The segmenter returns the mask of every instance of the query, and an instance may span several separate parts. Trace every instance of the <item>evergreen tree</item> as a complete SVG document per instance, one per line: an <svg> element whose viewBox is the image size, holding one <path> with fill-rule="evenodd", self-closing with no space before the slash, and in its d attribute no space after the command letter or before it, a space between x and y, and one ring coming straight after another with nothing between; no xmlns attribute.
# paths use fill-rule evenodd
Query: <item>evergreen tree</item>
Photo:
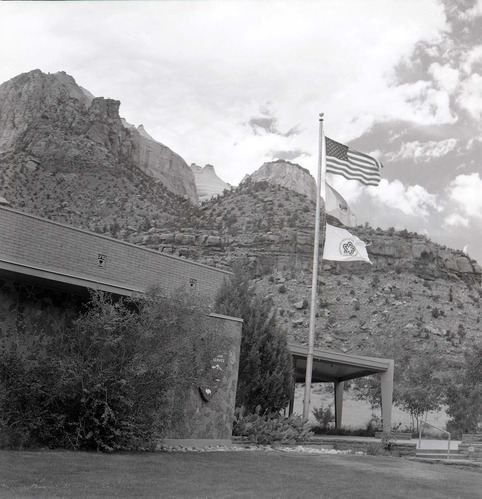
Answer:
<svg viewBox="0 0 482 499"><path fill-rule="evenodd" d="M446 400L447 406L447 413L451 419L447 422L447 429L459 436L463 433L469 433L480 432L482 425L482 344L475 344L472 348L466 351L464 357L464 362L456 376L448 387Z"/></svg>
<svg viewBox="0 0 482 499"><path fill-rule="evenodd" d="M281 410L287 406L294 386L292 359L287 347L286 334L281 330L276 321L276 315L270 302L257 299L249 282L248 276L237 270L232 280L224 284L217 297L216 304L216 311L223 314L243 318L243 323L236 403L237 407L244 406L247 410L252 411L260 404L262 411L272 412Z"/></svg>

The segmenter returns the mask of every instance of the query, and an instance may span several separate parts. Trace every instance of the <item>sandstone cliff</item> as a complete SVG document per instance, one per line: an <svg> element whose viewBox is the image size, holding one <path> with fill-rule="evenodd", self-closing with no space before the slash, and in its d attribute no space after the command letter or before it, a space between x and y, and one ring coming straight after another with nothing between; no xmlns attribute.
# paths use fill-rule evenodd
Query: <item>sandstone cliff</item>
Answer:
<svg viewBox="0 0 482 499"><path fill-rule="evenodd" d="M203 167L194 164L191 164L191 168L194 174L196 186L199 198L199 201L206 201L217 195L222 194L225 189L230 189L233 187L218 177L213 166L208 164Z"/></svg>
<svg viewBox="0 0 482 499"><path fill-rule="evenodd" d="M293 191L306 196L312 201L316 201L316 184L315 180L311 175L309 171L296 164L283 160L264 163L257 171L243 179L243 181L250 179L254 182L267 181L273 184L279 185Z"/></svg>
<svg viewBox="0 0 482 499"><path fill-rule="evenodd" d="M459 356L463 350L482 337L480 304L482 299L481 281L482 270L478 264L463 253L433 243L423 236L405 231L384 231L366 226L350 229L361 239L370 243L367 249L373 265L362 262L324 262L320 267L315 346L358 354L375 355L380 339L404 337L414 350L430 349L450 359ZM258 182L247 181L238 187L214 198L188 213L177 227L153 227L147 232L134 234L129 238L131 242L221 268L232 269L234 263L239 262L251 273L253 285L260 300L271 300L278 313L278 321L286 330L290 340L305 344L308 337L311 278L315 205L305 196L266 181Z"/></svg>
<svg viewBox="0 0 482 499"><path fill-rule="evenodd" d="M205 204L200 211L193 210L177 230L171 231L164 227L158 229L152 228L149 233L132 235L131 241L138 244L144 244L163 251L168 251L202 261L207 264L229 268L236 259L246 259L255 274L259 276L272 272L281 272L287 270L309 272L312 266L314 231L315 205L307 197L266 181L258 182L248 181ZM478 263L465 254L439 245L418 234L405 231L374 229L368 226L357 226L349 230L370 245L366 248L373 265L369 271L386 272L390 271L410 273L426 279L459 279L470 284L480 283L482 279L482 270ZM329 272L354 274L368 273L366 262L324 262L324 266Z"/></svg>
<svg viewBox="0 0 482 499"><path fill-rule="evenodd" d="M120 102L112 99L96 98L76 84L75 80L65 73L45 74L38 69L15 77L0 86L0 151L3 157L8 157L11 162L15 160L22 166L41 169L52 172L71 173L80 173L90 169L125 167L140 169L162 183L173 193L197 201L197 195L193 173L182 158L165 146L149 137L147 133L126 125L119 115Z"/></svg>

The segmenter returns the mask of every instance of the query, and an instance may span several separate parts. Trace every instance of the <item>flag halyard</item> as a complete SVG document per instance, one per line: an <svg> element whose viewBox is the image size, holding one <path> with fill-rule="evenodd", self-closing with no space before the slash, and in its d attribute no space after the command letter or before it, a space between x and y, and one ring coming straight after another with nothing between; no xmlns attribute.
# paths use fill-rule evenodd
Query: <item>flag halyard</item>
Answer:
<svg viewBox="0 0 482 499"><path fill-rule="evenodd" d="M340 175L350 180L356 180L365 185L377 186L380 181L380 170L383 166L377 159L366 154L350 148L325 136L326 146L326 172L329 173Z"/></svg>

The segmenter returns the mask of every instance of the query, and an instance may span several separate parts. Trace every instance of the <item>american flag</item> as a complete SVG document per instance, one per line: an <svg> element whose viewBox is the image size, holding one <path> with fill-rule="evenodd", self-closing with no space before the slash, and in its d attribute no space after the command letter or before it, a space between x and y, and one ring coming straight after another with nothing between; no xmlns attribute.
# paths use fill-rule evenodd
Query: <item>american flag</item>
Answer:
<svg viewBox="0 0 482 499"><path fill-rule="evenodd" d="M339 175L351 180L356 180L365 185L377 186L380 181L380 170L383 166L377 159L351 148L326 137L326 172Z"/></svg>

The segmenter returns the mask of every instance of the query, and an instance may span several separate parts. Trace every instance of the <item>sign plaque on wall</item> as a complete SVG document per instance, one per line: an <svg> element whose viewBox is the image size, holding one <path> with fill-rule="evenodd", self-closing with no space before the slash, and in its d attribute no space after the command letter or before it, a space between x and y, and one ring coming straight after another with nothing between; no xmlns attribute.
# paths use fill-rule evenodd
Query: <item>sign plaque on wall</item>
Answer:
<svg viewBox="0 0 482 499"><path fill-rule="evenodd" d="M202 398L204 401L209 402L213 396L217 391L220 385L226 370L226 357L224 353L222 353L213 358L211 362L212 376L204 385L199 386L199 390Z"/></svg>
<svg viewBox="0 0 482 499"><path fill-rule="evenodd" d="M97 257L98 265L101 268L106 268L107 259L107 255L99 253L98 254L98 259Z"/></svg>

